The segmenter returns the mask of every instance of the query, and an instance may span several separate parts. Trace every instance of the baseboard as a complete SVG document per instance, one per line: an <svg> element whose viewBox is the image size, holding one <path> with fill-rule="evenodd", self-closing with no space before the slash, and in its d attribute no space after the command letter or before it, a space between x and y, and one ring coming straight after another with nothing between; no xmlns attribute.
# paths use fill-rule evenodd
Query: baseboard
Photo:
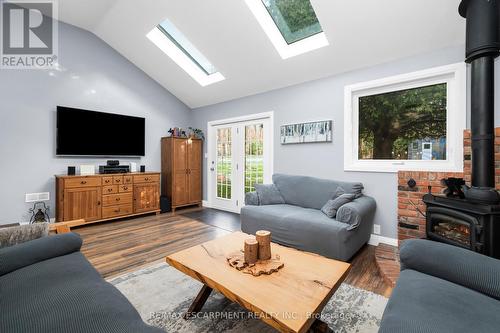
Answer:
<svg viewBox="0 0 500 333"><path fill-rule="evenodd" d="M398 246L398 239L395 239L378 235L372 234L368 243L368 244L372 245L377 246L381 243L390 245L394 246Z"/></svg>
<svg viewBox="0 0 500 333"><path fill-rule="evenodd" d="M202 206L205 207L210 208L211 206L207 200L202 200Z"/></svg>

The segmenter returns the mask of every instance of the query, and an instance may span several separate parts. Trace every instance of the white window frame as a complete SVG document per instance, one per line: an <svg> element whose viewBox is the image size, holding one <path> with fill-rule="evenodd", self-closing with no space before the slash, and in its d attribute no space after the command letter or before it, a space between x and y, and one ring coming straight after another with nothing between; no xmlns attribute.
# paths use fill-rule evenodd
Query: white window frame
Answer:
<svg viewBox="0 0 500 333"><path fill-rule="evenodd" d="M351 85L345 87L344 126L344 171L384 172L393 173L401 170L410 171L436 171L463 172L463 131L466 127L467 93L467 68L465 62L424 70ZM447 83L447 134L446 160L362 160L358 159L359 145L359 98L361 97L432 85Z"/></svg>
<svg viewBox="0 0 500 333"><path fill-rule="evenodd" d="M290 44L288 44L271 16L264 5L261 0L245 0L247 5L278 52L282 59L286 59L306 53L329 45L325 32L321 32Z"/></svg>

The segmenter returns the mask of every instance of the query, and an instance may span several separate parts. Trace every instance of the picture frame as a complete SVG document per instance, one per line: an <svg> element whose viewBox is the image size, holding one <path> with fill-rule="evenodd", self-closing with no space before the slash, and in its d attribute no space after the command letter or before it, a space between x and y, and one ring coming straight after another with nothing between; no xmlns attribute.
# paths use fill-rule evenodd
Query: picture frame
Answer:
<svg viewBox="0 0 500 333"><path fill-rule="evenodd" d="M327 143L333 141L333 120L321 120L323 121L318 121L299 123L282 125L280 128L280 141L282 145L310 143Z"/></svg>

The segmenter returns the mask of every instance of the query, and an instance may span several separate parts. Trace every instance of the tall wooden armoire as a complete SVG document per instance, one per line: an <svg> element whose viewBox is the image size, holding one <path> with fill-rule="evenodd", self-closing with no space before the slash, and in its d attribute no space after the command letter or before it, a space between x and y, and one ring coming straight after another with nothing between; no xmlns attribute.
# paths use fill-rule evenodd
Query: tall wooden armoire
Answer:
<svg viewBox="0 0 500 333"><path fill-rule="evenodd" d="M162 177L161 181L162 195L169 197L171 201L173 211L180 207L195 205L201 206L202 200L202 149L203 142L199 139L194 139L166 137L161 139L162 159Z"/></svg>

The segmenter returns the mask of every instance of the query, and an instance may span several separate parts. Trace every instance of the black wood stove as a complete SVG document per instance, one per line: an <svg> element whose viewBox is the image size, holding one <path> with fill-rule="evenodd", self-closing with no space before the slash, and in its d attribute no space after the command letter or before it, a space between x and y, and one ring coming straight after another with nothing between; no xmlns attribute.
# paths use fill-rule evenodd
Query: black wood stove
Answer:
<svg viewBox="0 0 500 333"><path fill-rule="evenodd" d="M500 197L495 188L494 119L494 61L500 54L500 26L499 22L500 6L496 0L462 0L459 9L459 14L467 19L466 62L471 64L471 118L472 172L471 187L464 187L465 198L454 198L434 196L430 194L425 195L423 200L426 204L427 238L470 249L500 259Z"/></svg>

